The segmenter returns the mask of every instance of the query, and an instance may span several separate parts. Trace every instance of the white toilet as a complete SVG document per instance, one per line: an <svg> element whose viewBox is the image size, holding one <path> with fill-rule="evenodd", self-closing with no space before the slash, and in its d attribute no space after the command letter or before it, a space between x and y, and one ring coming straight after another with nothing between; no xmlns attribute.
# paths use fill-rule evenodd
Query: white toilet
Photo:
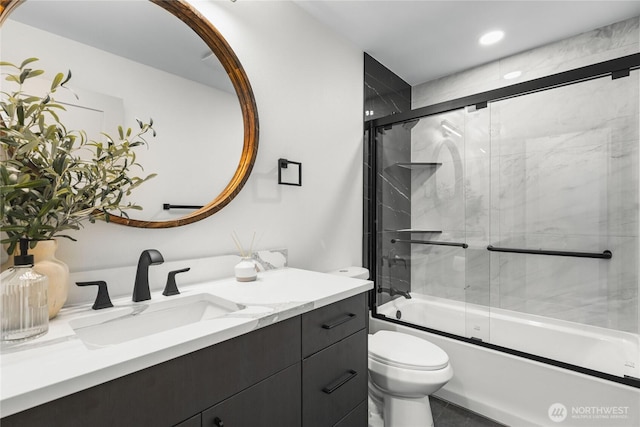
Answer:
<svg viewBox="0 0 640 427"><path fill-rule="evenodd" d="M368 349L368 360L369 376L375 387L368 390L380 391L384 405L381 412L385 427L399 427L434 426L428 396L441 388L452 378L453 373L448 356L441 348L423 339L403 333L383 330L369 336ZM374 407L370 412L370 420L372 421L371 413L379 412ZM369 403L374 403L380 396L375 396Z"/></svg>
<svg viewBox="0 0 640 427"><path fill-rule="evenodd" d="M428 396L443 387L453 376L453 370L450 365L448 355L439 347L423 339L399 332L382 330L368 336L369 401L369 427L429 427L434 425ZM361 267L348 267L330 273L354 278L369 279L369 270Z"/></svg>

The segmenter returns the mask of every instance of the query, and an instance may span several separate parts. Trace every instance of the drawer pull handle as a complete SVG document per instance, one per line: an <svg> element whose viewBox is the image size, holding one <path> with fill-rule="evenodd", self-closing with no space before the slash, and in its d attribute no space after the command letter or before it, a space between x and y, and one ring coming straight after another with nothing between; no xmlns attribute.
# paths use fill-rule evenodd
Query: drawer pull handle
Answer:
<svg viewBox="0 0 640 427"><path fill-rule="evenodd" d="M337 320L332 323L326 323L322 325L323 330L324 329L332 329L346 322L355 318L356 314L352 313L348 313L343 317L338 320Z"/></svg>
<svg viewBox="0 0 640 427"><path fill-rule="evenodd" d="M350 369L341 377L331 384L321 390L327 394L331 394L332 393L354 378L359 374L354 370Z"/></svg>
<svg viewBox="0 0 640 427"><path fill-rule="evenodd" d="M213 422L216 427L224 427L224 423L223 422L219 417L215 417L213 421Z"/></svg>

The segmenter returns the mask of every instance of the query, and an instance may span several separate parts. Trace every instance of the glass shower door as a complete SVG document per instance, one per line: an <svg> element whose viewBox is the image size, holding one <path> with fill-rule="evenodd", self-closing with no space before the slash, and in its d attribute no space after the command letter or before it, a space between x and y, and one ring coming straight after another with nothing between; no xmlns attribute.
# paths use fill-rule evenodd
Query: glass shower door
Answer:
<svg viewBox="0 0 640 427"><path fill-rule="evenodd" d="M462 109L392 125L378 130L376 136L377 186L377 248L378 258L376 282L378 291L377 300L377 313L415 325L458 335L471 337L486 330L474 331L473 327L482 324L485 328L487 320L474 319L474 325L468 324L466 299L469 292L467 268L467 208L479 199L468 200L469 190L475 190L465 177L466 159L466 132L476 136L478 118L470 121L466 110ZM482 296L488 298L488 280L484 280ZM471 144L474 150L480 147L476 144ZM488 146L488 140L485 136L484 144Z"/></svg>
<svg viewBox="0 0 640 427"><path fill-rule="evenodd" d="M488 102L486 108L462 108L376 128L373 148L375 201L375 231L376 313L418 327L471 339L564 366L622 377L640 378L639 298L640 158L640 74L636 69L624 78L603 77Z"/></svg>
<svg viewBox="0 0 640 427"><path fill-rule="evenodd" d="M627 375L638 377L638 207L639 198L638 171L639 108L638 71L633 71L629 77L614 80L603 78L491 103L491 147L490 236L489 240L491 301L491 343L583 367L620 376Z"/></svg>

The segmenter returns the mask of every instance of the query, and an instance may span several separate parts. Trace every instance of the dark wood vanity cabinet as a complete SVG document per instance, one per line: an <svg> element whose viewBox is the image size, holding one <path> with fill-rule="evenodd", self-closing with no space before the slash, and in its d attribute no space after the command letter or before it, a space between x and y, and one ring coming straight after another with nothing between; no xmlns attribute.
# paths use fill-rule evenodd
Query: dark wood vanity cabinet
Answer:
<svg viewBox="0 0 640 427"><path fill-rule="evenodd" d="M1 419L1 427L56 426L129 426L232 427L313 426L365 427L367 423L367 337L366 333L367 315L365 294L361 294L243 335L62 398Z"/></svg>
<svg viewBox="0 0 640 427"><path fill-rule="evenodd" d="M349 415L359 404L366 403L368 370L367 361L367 312L364 293L315 310L302 315L302 426L307 427L320 427L333 426ZM366 410L363 418L343 425L353 427L366 427L368 423Z"/></svg>

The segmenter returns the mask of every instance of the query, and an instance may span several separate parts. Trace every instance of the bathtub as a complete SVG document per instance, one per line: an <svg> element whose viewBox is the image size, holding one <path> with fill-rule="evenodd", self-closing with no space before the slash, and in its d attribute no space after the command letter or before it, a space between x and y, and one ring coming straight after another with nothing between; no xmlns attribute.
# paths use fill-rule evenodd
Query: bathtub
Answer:
<svg viewBox="0 0 640 427"><path fill-rule="evenodd" d="M371 333L381 330L395 330L422 337L443 348L448 354L454 370L454 378L435 395L508 425L519 426L551 425L576 426L640 426L640 389L560 367L376 318L371 318L370 325ZM617 376L629 375L638 378L640 340L637 335L500 309L490 308L412 293L412 299L398 298L379 307L377 313L406 322L457 335L476 338L495 345L528 353Z"/></svg>

